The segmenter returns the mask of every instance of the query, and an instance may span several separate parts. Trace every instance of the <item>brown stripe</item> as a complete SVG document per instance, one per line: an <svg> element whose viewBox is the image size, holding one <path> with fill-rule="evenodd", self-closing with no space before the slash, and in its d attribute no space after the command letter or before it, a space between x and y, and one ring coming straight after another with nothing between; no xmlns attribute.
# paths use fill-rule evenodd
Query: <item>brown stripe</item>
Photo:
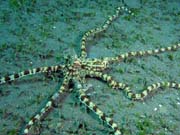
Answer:
<svg viewBox="0 0 180 135"><path fill-rule="evenodd" d="M14 74L14 78L19 78L19 74L15 73L17 74Z"/></svg>
<svg viewBox="0 0 180 135"><path fill-rule="evenodd" d="M112 119L109 121L110 126L111 124L111 127L113 123L114 123Z"/></svg>
<svg viewBox="0 0 180 135"><path fill-rule="evenodd" d="M81 48L82 51L86 52L86 48Z"/></svg>
<svg viewBox="0 0 180 135"><path fill-rule="evenodd" d="M175 85L175 88L179 88L179 84L177 82Z"/></svg>
<svg viewBox="0 0 180 135"><path fill-rule="evenodd" d="M131 96L132 99L135 99L136 97L137 96L133 93ZM131 93L133 92L128 92Z"/></svg>
<svg viewBox="0 0 180 135"><path fill-rule="evenodd" d="M137 56L143 56L145 54L141 53L141 51L138 51L137 54Z"/></svg>
<svg viewBox="0 0 180 135"><path fill-rule="evenodd" d="M36 67L36 72L39 72L40 70L39 66L37 69Z"/></svg>
<svg viewBox="0 0 180 135"><path fill-rule="evenodd" d="M10 77L9 76L5 76L5 81L9 81L10 79Z"/></svg>
<svg viewBox="0 0 180 135"><path fill-rule="evenodd" d="M51 71L51 67L49 66L47 69L47 71Z"/></svg>
<svg viewBox="0 0 180 135"><path fill-rule="evenodd" d="M52 104L51 107L56 108L57 106L58 105L54 102L57 101L51 98L50 100Z"/></svg>
<svg viewBox="0 0 180 135"><path fill-rule="evenodd" d="M123 59L121 55L119 55L118 58L118 60L122 60Z"/></svg>
<svg viewBox="0 0 180 135"><path fill-rule="evenodd" d="M28 129L29 130L31 126L30 125L26 125L25 129Z"/></svg>
<svg viewBox="0 0 180 135"><path fill-rule="evenodd" d="M36 119L34 115L31 119L34 124L37 119Z"/></svg>
<svg viewBox="0 0 180 135"><path fill-rule="evenodd" d="M24 76L25 75L29 74L29 70L25 70L24 72Z"/></svg>
<svg viewBox="0 0 180 135"><path fill-rule="evenodd" d="M115 133L118 129L119 131L118 127L114 127L114 128Z"/></svg>
<svg viewBox="0 0 180 135"><path fill-rule="evenodd" d="M145 97L144 93L142 93L140 94L142 98Z"/></svg>
<svg viewBox="0 0 180 135"><path fill-rule="evenodd" d="M152 89L155 89L156 88L156 84L152 85L151 84Z"/></svg>
<svg viewBox="0 0 180 135"><path fill-rule="evenodd" d="M84 95L80 97L81 101L82 101L86 98L88 98Z"/></svg>
<svg viewBox="0 0 180 135"><path fill-rule="evenodd" d="M132 55L133 57L132 52L128 52L128 56L131 57Z"/></svg>
<svg viewBox="0 0 180 135"><path fill-rule="evenodd" d="M173 83L171 81L169 87L173 87Z"/></svg>
<svg viewBox="0 0 180 135"><path fill-rule="evenodd" d="M103 112L103 116L102 114L101 118L104 122L106 117L106 116Z"/></svg>
<svg viewBox="0 0 180 135"><path fill-rule="evenodd" d="M84 38L82 38L82 42L86 42L86 39Z"/></svg>
<svg viewBox="0 0 180 135"><path fill-rule="evenodd" d="M57 70L60 70L61 68L61 66L59 66L58 65Z"/></svg>
<svg viewBox="0 0 180 135"><path fill-rule="evenodd" d="M96 113L97 109L97 106L95 105L93 107L93 109Z"/></svg>

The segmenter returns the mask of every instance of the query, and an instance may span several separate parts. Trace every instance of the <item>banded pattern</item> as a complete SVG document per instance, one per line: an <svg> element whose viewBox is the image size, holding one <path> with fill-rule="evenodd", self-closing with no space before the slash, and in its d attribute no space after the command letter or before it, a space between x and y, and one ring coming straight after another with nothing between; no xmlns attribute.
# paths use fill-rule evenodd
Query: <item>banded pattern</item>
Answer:
<svg viewBox="0 0 180 135"><path fill-rule="evenodd" d="M142 100L150 93L157 90L159 88L171 88L180 89L180 83L172 82L158 82L153 84L149 86L147 86L147 88L141 92L139 93L134 93L127 84L118 82L111 77L110 75L104 74L100 72L89 71L88 74L91 77L97 77L108 83L108 85L114 89L119 89L124 90L127 95L129 99L134 100Z"/></svg>
<svg viewBox="0 0 180 135"><path fill-rule="evenodd" d="M130 87L127 87L124 89L128 97L129 98L133 100L143 100L147 95L148 97L148 94L158 89L159 88L171 88L180 89L180 83L172 82L158 82L156 83L155 83L149 86L144 90L140 93L137 94L132 92L132 90L130 90Z"/></svg>
<svg viewBox="0 0 180 135"><path fill-rule="evenodd" d="M27 70L17 73L16 73L12 75L8 75L4 77L0 78L0 84L6 83L7 82L16 80L16 79L24 77L30 75L34 75L38 73L51 72L56 72L64 69L64 66L62 65L55 65L57 66L42 67L35 68Z"/></svg>
<svg viewBox="0 0 180 135"><path fill-rule="evenodd" d="M130 57L139 57L144 56L153 55L169 51L175 51L180 48L180 42L176 45L171 46L152 50L142 51L129 52L119 55L115 57L107 57L100 59L85 58L87 57L86 43L89 37L104 31L108 29L108 28L115 19L119 17L121 13L125 12L131 14L129 15L134 15L128 8L124 7L118 7L114 15L110 16L101 27L96 28L88 31L84 34L81 40L81 53L80 57L67 58L67 63L64 65L60 65L45 67L41 67L23 71L22 72L0 78L0 84L7 83L5 82L12 81L30 75L34 75L38 73L62 71L64 76L64 80L61 86L57 92L51 96L49 100L41 111L33 116L27 124L23 132L24 135L30 135L30 130L32 126L33 126L35 122L40 121L44 118L45 114L49 113L56 105L56 101L60 98L60 95L66 91L72 91L69 88L70 81L78 85L76 87L79 93L79 100L96 114L101 120L106 122L113 130L115 135L121 135L122 133L120 129L116 123L102 111L89 99L85 92L87 89L84 84L86 77L92 77L99 78L106 82L108 85L114 89L119 89L124 91L130 99L135 100L143 100L150 93L160 88L167 88L165 87L171 88L180 89L180 83L170 82L161 82L155 83L147 87L146 89L139 93L134 93L128 85L124 83L119 82L113 79L113 77L107 74L102 73L107 69L111 63L116 62L120 62Z"/></svg>
<svg viewBox="0 0 180 135"><path fill-rule="evenodd" d="M106 122L108 126L109 125L114 131L114 135L120 135L122 134L116 123L113 121L113 119L107 116L106 115L105 113L100 110L97 106L97 105L94 104L88 97L85 93L86 92L83 92L87 90L81 89L79 90L80 98L79 96L80 101L84 104L97 115L98 115L99 119L101 119L101 120Z"/></svg>
<svg viewBox="0 0 180 135"><path fill-rule="evenodd" d="M157 54L166 52L171 51L175 51L180 48L180 43L178 43L178 44L170 46L157 49L152 50L142 51L128 52L120 55L116 57L106 57L105 56L104 61L106 61L110 63L116 62L120 62L124 60L125 59L132 57L137 57L146 56L155 55Z"/></svg>
<svg viewBox="0 0 180 135"><path fill-rule="evenodd" d="M41 111L30 119L30 120L26 126L23 132L24 135L29 135L29 129L33 126L36 121L39 121L54 108L56 106L55 104L57 103L55 103L58 98L59 98L61 94L65 92L65 90L69 89L68 88L69 82L69 75L67 72L64 78L64 80L60 88L59 88L58 92L57 92L51 96L50 100L46 103L45 107L41 109Z"/></svg>
<svg viewBox="0 0 180 135"><path fill-rule="evenodd" d="M99 78L103 80L104 81L106 81L108 85L114 89L124 89L128 86L126 84L115 81L110 75L104 74L102 72L88 71L87 72L88 76L93 77Z"/></svg>
<svg viewBox="0 0 180 135"><path fill-rule="evenodd" d="M83 36L81 40L81 58L85 58L87 57L86 44L86 43L88 39L88 37L93 36L98 33L102 32L108 29L108 28L111 24L112 22L118 18L120 14L124 12L128 13L133 16L134 14L131 10L126 7L122 6L123 7L118 7L115 14L111 16L109 16L109 17L102 26L94 29L92 29L86 32Z"/></svg>

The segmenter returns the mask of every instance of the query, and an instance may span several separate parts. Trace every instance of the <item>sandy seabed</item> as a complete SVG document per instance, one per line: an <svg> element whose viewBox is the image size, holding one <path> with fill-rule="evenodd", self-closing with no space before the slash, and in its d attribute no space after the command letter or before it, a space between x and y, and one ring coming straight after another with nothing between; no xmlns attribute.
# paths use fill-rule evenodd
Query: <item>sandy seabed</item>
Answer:
<svg viewBox="0 0 180 135"><path fill-rule="evenodd" d="M26 69L42 66L47 66L59 64L64 62L64 57L68 54L73 55L75 54L80 55L80 44L83 34L90 29L98 27L104 23L108 16L113 14L118 6L122 6L122 2L114 0L90 1L78 0L80 1L61 1L55 0L51 1L45 0L43 2L39 0L27 1L8 0L0 2L0 76L22 71ZM119 54L131 51L146 50L169 46L180 42L180 0L174 0L170 1L166 0L123 0L133 12L134 10L135 16L123 15L113 22L107 31L92 38L87 42L88 53L88 57L97 58L108 56L115 56ZM96 79L87 79L87 84L95 86L89 92L92 100L108 115L114 118L125 135L180 135L180 90L170 89L167 88L151 94L142 102L132 101L128 99L123 91L115 90L107 86L107 84ZM45 104L53 93L57 91L61 83L62 79L56 74L49 78L43 75L39 75L25 77L14 82L0 85L0 135L12 135L21 134L23 128L30 118L40 110ZM86 110L79 102L75 91L66 95L64 99L59 104L41 123L37 123L32 129L32 134L49 135L105 135L112 134L112 130L104 124L91 112ZM112 65L108 73L120 82L128 83L136 92L140 91L147 86L153 83L161 81L173 81L180 82L180 50L175 52L171 52L140 58L134 58Z"/></svg>

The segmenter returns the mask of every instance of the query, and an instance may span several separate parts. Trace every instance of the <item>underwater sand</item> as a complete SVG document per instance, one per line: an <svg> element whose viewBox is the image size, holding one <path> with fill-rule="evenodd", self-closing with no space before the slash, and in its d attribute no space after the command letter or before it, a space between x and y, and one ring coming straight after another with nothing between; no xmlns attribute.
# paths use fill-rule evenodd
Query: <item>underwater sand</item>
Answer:
<svg viewBox="0 0 180 135"><path fill-rule="evenodd" d="M22 71L26 69L42 66L47 66L59 64L64 62L64 57L70 54L80 54L80 42L83 34L90 29L101 26L106 21L107 17L115 12L117 6L121 6L122 3L114 0L90 1L79 0L79 1L60 1L55 0L51 1L45 0L44 1L36 0L29 2L25 0L21 3L16 0L0 1L0 76ZM120 17L111 25L107 31L96 36L88 41L88 57L97 58L108 56L113 56L130 51L145 50L169 46L174 44L180 42L180 0L151 0L150 2L146 0L124 0L127 5L135 12L135 16L124 15ZM88 85L93 85L93 89L89 91L91 99L108 115L114 118L125 135L180 135L180 90L170 89L166 89L153 93L142 102L133 101L129 100L123 92L112 89L105 83L95 79L87 79ZM0 135L12 135L21 134L23 128L30 118L44 106L50 96L57 90L61 83L62 79L56 74L49 78L43 75L39 75L25 77L14 82L0 85ZM86 110L84 106L79 103L76 92L67 94L59 104L41 123L37 123L31 131L34 134L39 134L39 129L42 135L107 135L112 134L112 130L105 124L99 120L97 116L91 112ZM112 65L108 73L120 82L128 83L134 91L140 91L146 86L159 81L173 81L180 82L180 49L178 51L140 58L133 58L120 63Z"/></svg>

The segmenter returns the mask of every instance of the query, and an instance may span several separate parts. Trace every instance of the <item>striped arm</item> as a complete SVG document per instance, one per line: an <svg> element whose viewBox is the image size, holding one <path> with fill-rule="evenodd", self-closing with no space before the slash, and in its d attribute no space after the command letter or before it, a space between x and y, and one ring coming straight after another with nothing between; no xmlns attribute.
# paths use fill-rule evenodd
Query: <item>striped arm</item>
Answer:
<svg viewBox="0 0 180 135"><path fill-rule="evenodd" d="M50 112L54 107L55 105L56 107L56 103L55 103L62 93L63 93L67 90L69 83L69 74L67 73L61 86L59 90L57 91L59 92L57 92L51 96L50 100L46 103L45 107L41 109L41 111L30 119L30 120L25 127L23 133L23 135L30 135L29 131L32 126L33 126L35 122L40 121L44 118L44 116Z"/></svg>
<svg viewBox="0 0 180 135"><path fill-rule="evenodd" d="M102 79L102 80L107 82L109 86L113 88L114 89L124 89L128 86L126 84L115 81L112 77L112 76L105 74L104 74L101 72L92 71L88 71L86 72L87 76L94 77L96 77Z"/></svg>
<svg viewBox="0 0 180 135"><path fill-rule="evenodd" d="M106 57L105 56L104 61L110 62L109 63L113 62L122 61L125 59L132 57L136 57L147 56L153 55L166 52L171 51L175 51L180 48L180 43L176 44L178 45L175 45L163 48L155 49L154 50L140 51L130 52L122 54L116 57L108 58L110 57Z"/></svg>
<svg viewBox="0 0 180 135"><path fill-rule="evenodd" d="M108 126L109 125L114 131L114 135L121 135L121 132L117 125L113 120L113 119L107 116L106 115L105 113L100 110L97 106L97 105L94 104L88 97L85 93L86 92L83 92L87 90L81 89L79 91L80 96L79 97L80 101L84 104L97 115L98 115L99 119L101 119L101 120L106 122Z"/></svg>
<svg viewBox="0 0 180 135"><path fill-rule="evenodd" d="M12 75L7 76L0 78L0 84L6 83L7 82L16 80L16 79L24 77L30 75L34 75L38 73L42 73L52 71L50 72L55 72L63 69L64 67L64 65L59 65L55 66L43 67L40 67L32 69L27 70L17 73L16 73Z"/></svg>
<svg viewBox="0 0 180 135"><path fill-rule="evenodd" d="M135 15L126 7L125 7L121 6L123 7L118 7L115 14L111 16L109 16L109 17L102 26L94 29L92 29L86 32L83 36L81 40L81 58L86 58L87 54L86 49L86 44L88 37L92 36L103 31L107 30L109 26L110 26L113 21L119 17L120 13L125 12L129 13L131 15Z"/></svg>
<svg viewBox="0 0 180 135"><path fill-rule="evenodd" d="M172 88L179 89L180 91L180 83L170 82L158 82L156 83L155 83L147 87L146 89L141 92L136 94L137 93L132 92L132 90L130 90L130 87L127 87L124 89L128 97L129 98L133 100L142 100L146 97L147 97L149 93L153 93L152 92L157 90L159 88Z"/></svg>
<svg viewBox="0 0 180 135"><path fill-rule="evenodd" d="M112 80L114 79L110 76L106 74L104 74L100 72L88 71L87 74L91 77L96 77L100 78L104 81L106 81L109 85L110 86L115 89L120 89L124 90L127 95L129 99L134 100L143 100L146 96L147 98L148 94L152 93L152 92L157 90L159 88L171 88L180 89L180 83L170 82L161 82L155 83L149 86L144 90L140 93L134 93L127 84L116 82L118 81Z"/></svg>

